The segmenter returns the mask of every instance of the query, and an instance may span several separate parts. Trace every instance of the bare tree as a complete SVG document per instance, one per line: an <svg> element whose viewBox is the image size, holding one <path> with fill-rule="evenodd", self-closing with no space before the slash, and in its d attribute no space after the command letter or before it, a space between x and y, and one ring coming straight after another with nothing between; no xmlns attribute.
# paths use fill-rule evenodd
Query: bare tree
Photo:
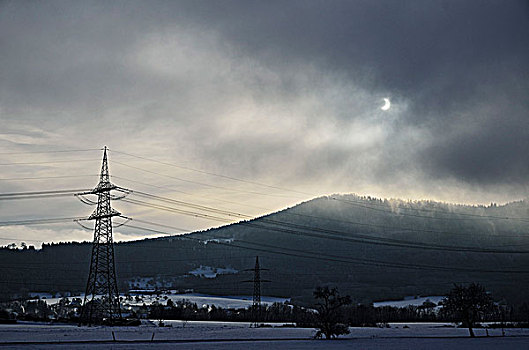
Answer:
<svg viewBox="0 0 529 350"><path fill-rule="evenodd" d="M486 292L484 287L478 284L473 283L466 287L459 285L454 285L454 287L446 298L442 301L444 311L457 317L461 320L463 325L469 328L470 337L475 337L473 328L476 322L486 313L491 311L494 305L491 296Z"/></svg>
<svg viewBox="0 0 529 350"><path fill-rule="evenodd" d="M343 317L342 308L343 306L351 303L351 298L348 296L340 296L337 288L328 289L330 287L317 287L313 293L314 296L317 301L316 306L318 313L317 322L316 326L319 329L315 337L319 338L323 335L325 335L326 339L336 338L337 336L350 333L349 332L348 326L342 322Z"/></svg>

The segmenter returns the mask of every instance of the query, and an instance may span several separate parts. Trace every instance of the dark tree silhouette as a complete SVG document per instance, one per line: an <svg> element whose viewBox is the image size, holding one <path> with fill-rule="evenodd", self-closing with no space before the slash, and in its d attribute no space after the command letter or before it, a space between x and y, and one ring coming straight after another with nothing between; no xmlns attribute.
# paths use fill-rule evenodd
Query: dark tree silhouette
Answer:
<svg viewBox="0 0 529 350"><path fill-rule="evenodd" d="M446 312L453 315L461 320L463 325L469 328L470 337L475 337L473 329L475 323L486 313L491 311L494 305L491 296L486 292L484 287L478 284L473 283L466 287L459 285L454 285L454 287L443 301L443 307Z"/></svg>
<svg viewBox="0 0 529 350"><path fill-rule="evenodd" d="M351 303L351 298L348 296L340 296L337 288L328 289L330 287L317 287L313 293L314 296L317 301L316 306L318 313L316 326L319 329L316 335L319 339L323 334L328 339L335 338L340 335L348 334L349 330L347 325L341 322L343 318L342 307Z"/></svg>

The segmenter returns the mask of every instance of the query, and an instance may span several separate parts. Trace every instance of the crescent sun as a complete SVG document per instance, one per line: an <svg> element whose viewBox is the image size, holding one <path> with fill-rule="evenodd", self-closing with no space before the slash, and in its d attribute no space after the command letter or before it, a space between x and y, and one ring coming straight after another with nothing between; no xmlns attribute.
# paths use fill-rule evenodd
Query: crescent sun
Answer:
<svg viewBox="0 0 529 350"><path fill-rule="evenodd" d="M391 105L391 103L389 99L387 98L382 99L384 100L384 104L380 109L384 111L386 111L390 109Z"/></svg>

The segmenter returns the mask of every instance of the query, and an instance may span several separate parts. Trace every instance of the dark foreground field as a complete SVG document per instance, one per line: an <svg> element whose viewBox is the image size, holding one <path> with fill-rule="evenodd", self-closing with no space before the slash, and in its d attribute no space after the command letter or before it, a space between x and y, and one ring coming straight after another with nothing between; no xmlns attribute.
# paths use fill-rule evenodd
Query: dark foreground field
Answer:
<svg viewBox="0 0 529 350"><path fill-rule="evenodd" d="M391 324L389 328L350 328L352 334L334 341L312 340L315 329L282 327L278 325L262 328L249 328L249 324L210 322L187 322L173 321L171 327L159 328L148 322L139 327L78 327L71 325L54 325L30 323L11 325L0 325L0 349L7 349L191 349L233 349L266 348L270 350L279 349L379 349L383 348L396 349L529 349L529 329L506 329L504 338L501 329L490 329L488 338L484 329L479 329L475 332L479 338L469 339L467 330L455 328L448 324L423 323L419 324Z"/></svg>

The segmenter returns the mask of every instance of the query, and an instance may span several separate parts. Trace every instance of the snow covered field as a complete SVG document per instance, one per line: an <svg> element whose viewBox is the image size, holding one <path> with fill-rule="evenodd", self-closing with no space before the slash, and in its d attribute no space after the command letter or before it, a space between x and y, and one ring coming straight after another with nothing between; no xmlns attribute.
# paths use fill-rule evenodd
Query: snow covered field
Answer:
<svg viewBox="0 0 529 350"><path fill-rule="evenodd" d="M196 293L178 294L173 294L147 295L139 295L140 299L136 302L135 298L129 301L125 300L121 303L125 305L149 305L156 301L165 305L168 299L169 299L176 303L180 301L186 300L192 303L196 303L198 307L202 307L214 305L217 307L226 308L246 308L252 305L252 296L219 296ZM262 296L261 301L264 304L271 304L275 302L283 303L290 299L286 298L281 298ZM49 305L57 304L61 298L52 298L48 296L43 300ZM84 298L84 293L76 297L68 297L69 301L75 298ZM136 295L132 294L133 297Z"/></svg>
<svg viewBox="0 0 529 350"><path fill-rule="evenodd" d="M166 304L166 300L170 299L175 303L179 301L187 300L192 303L196 303L198 307L204 307L214 305L217 307L225 308L247 308L253 304L252 296L218 296L195 293L190 293L188 294L171 294L167 295L163 294L159 296L153 295L143 295L141 302L130 301L130 302L125 301L124 304L135 305L141 305L144 303L149 305L156 301ZM271 304L275 302L284 303L288 298L279 298L263 296L261 300L263 304Z"/></svg>
<svg viewBox="0 0 529 350"><path fill-rule="evenodd" d="M196 293L176 294L174 290L171 294L150 295L140 294L141 301L124 301L124 303L131 305L142 305L143 303L149 305L156 301L165 304L168 298L175 302L186 300L192 303L196 303L200 307L207 305L213 305L224 308L246 308L252 305L252 296L220 296ZM445 296L428 296L426 297L408 297L403 300L383 301L372 303L376 307L388 306L399 307L405 307L410 305L417 306L422 305L426 300L438 304ZM58 303L61 298L53 297L49 294L37 293L32 293L33 297L40 297L50 305ZM275 302L282 303L290 299L262 296L262 303L267 304L271 304ZM76 298L84 299L84 293ZM71 300L76 297L67 297ZM132 297L137 294L131 293Z"/></svg>
<svg viewBox="0 0 529 350"><path fill-rule="evenodd" d="M78 327L74 325L55 325L39 323L22 323L14 325L0 325L0 349L188 349L257 349L266 348L270 350L281 349L379 349L383 348L394 349L529 349L529 329L507 329L504 338L500 329L489 329L490 337L486 337L486 329L475 329L478 339L469 339L467 329L454 328L452 324L428 323L392 323L389 328L349 328L352 333L335 341L313 340L315 329L284 327L280 324L269 324L270 327L250 328L248 323L191 321L163 321L168 327L158 328L155 321L144 321L140 327ZM214 305L225 308L246 308L252 304L252 298L241 296L217 296L194 293L188 294L172 294L141 295L141 301L124 301L130 305L150 304L155 301L165 304L168 298L176 302L185 299L202 307L206 305ZM375 306L391 306L404 307L408 305L422 305L427 299L437 304L443 297L432 297L409 298L399 301L387 301L375 303ZM263 297L263 303L284 302L284 298ZM50 304L58 302L60 298L47 298L46 302ZM113 331L116 341L113 341Z"/></svg>
<svg viewBox="0 0 529 350"><path fill-rule="evenodd" d="M191 322L171 321L172 327L158 328L151 322L147 321L139 327L79 327L72 325L53 325L33 323L25 323L14 325L0 325L0 349L23 349L180 349L258 349L262 348L275 349L378 349L382 348L397 349L529 349L529 330L513 329L506 329L506 337L501 337L501 330L489 330L490 337L484 337L473 339L468 338L468 330L455 328L448 324L427 323L391 324L391 328L351 328L351 334L336 341L312 340L315 329L282 327L278 324L265 328L250 328L248 323L206 322ZM477 329L475 333L479 336L485 336L485 330ZM114 333L117 342L113 341L112 332Z"/></svg>

